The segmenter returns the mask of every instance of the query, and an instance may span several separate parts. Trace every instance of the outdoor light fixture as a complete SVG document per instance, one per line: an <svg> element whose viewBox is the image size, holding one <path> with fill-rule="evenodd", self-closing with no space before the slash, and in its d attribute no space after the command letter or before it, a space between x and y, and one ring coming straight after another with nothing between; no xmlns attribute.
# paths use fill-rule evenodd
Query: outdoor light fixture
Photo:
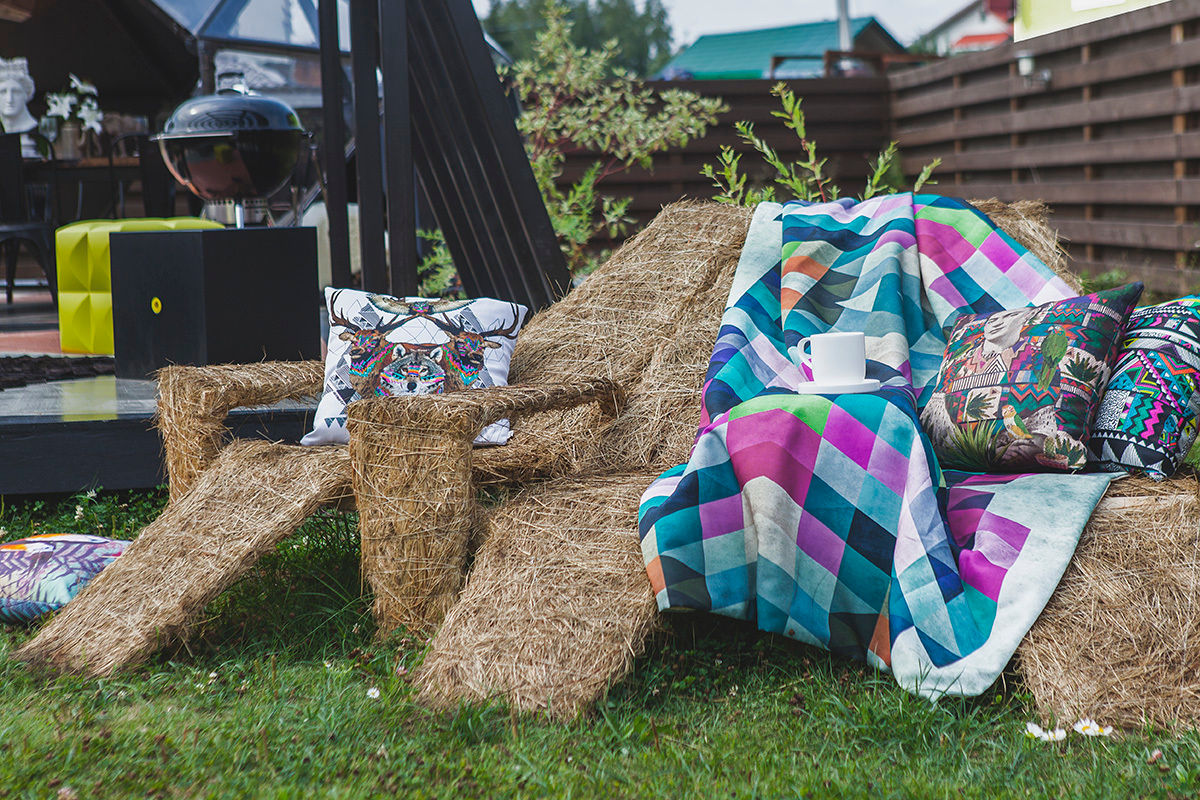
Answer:
<svg viewBox="0 0 1200 800"><path fill-rule="evenodd" d="M1033 53L1026 51L1018 51L1016 55L1017 72L1024 80L1027 86L1037 85L1044 88L1050 84L1052 77L1052 71L1047 68L1037 70Z"/></svg>

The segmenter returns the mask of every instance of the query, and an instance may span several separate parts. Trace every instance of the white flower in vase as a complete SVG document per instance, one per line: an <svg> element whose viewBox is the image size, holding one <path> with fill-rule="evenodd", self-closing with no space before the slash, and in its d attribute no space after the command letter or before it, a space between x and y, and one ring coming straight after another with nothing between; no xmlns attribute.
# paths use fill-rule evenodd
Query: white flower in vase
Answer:
<svg viewBox="0 0 1200 800"><path fill-rule="evenodd" d="M96 86L79 78L73 74L69 74L69 79L72 90L80 94L98 96L98 90Z"/></svg>
<svg viewBox="0 0 1200 800"><path fill-rule="evenodd" d="M80 105L78 115L84 129L93 131L98 134L102 131L100 123L105 116L93 99L89 98Z"/></svg>
<svg viewBox="0 0 1200 800"><path fill-rule="evenodd" d="M60 117L65 120L69 118L77 101L74 95L67 93L47 93L45 97L48 107L47 116L54 117Z"/></svg>

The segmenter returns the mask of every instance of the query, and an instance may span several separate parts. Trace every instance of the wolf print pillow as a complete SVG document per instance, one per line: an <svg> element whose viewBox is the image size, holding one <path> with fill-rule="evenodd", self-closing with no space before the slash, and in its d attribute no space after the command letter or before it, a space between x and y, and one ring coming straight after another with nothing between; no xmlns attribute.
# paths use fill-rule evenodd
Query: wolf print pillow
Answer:
<svg viewBox="0 0 1200 800"><path fill-rule="evenodd" d="M942 466L985 472L1013 472L1080 469L1086 465L1088 432L1119 351L1126 322L1143 288L1136 284L1036 306L960 317L951 331L932 397L922 410L921 420Z"/></svg>
<svg viewBox="0 0 1200 800"><path fill-rule="evenodd" d="M354 290L326 288L329 327L324 391L316 411L313 430L300 441L305 445L346 444L346 405L362 397L429 394L506 385L511 357L517 334L527 315L526 306L492 299L452 300L395 297ZM507 420L486 427L477 439L476 444L506 444L511 434Z"/></svg>

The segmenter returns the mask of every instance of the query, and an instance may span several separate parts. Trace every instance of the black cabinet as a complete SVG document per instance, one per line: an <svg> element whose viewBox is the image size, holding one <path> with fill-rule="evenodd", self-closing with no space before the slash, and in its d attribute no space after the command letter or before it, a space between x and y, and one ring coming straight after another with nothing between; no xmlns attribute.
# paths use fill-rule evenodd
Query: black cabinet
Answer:
<svg viewBox="0 0 1200 800"><path fill-rule="evenodd" d="M316 241L314 228L250 228L242 229L115 233L110 236L115 365L118 378L142 378L167 364L209 364L321 358L320 315L322 303L318 287Z"/></svg>

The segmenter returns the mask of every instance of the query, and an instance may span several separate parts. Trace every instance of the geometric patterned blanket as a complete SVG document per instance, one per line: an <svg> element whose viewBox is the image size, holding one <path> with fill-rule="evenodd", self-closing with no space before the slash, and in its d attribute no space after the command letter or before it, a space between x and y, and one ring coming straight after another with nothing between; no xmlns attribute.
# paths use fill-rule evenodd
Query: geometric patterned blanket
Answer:
<svg viewBox="0 0 1200 800"><path fill-rule="evenodd" d="M711 610L891 671L901 686L928 697L979 694L994 682L1058 584L1088 518L1112 476L1055 474L981 475L941 470L919 423L919 411L940 366L946 331L962 313L984 313L1069 297L1074 293L1050 269L966 202L928 195L902 194L818 204L762 204L756 211L737 270L703 389L701 426L688 462L667 471L645 491L638 516L643 554L660 609ZM867 375L884 384L873 394L799 395L794 389L809 376L796 355L800 339L824 331L864 331L867 345Z"/></svg>

